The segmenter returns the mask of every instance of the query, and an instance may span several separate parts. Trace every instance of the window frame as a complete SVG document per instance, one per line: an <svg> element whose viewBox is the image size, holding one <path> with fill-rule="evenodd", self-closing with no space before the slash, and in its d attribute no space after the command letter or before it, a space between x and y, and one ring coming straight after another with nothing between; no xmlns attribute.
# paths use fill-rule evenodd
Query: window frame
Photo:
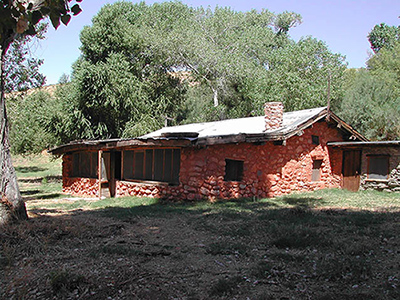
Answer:
<svg viewBox="0 0 400 300"><path fill-rule="evenodd" d="M96 151L80 151L72 153L72 177L75 178L90 178L97 179L98 177L98 152ZM88 164L86 163L85 156L89 155L90 160L89 158ZM88 167L88 173L83 170Z"/></svg>
<svg viewBox="0 0 400 300"><path fill-rule="evenodd" d="M370 180L378 180L386 181L389 179L390 171L390 155L388 154L368 154L367 157L367 179ZM371 159L385 159L386 163L386 168L385 175L379 174L371 173ZM371 175L376 175L379 177L371 177ZM377 171L376 169L372 171ZM385 178L380 178L383 177Z"/></svg>
<svg viewBox="0 0 400 300"><path fill-rule="evenodd" d="M316 145L320 145L320 137L316 135L311 135L311 138L312 144Z"/></svg>
<svg viewBox="0 0 400 300"><path fill-rule="evenodd" d="M312 167L311 180L313 182L317 182L321 181L321 173L323 161L323 159L313 159L312 163Z"/></svg>
<svg viewBox="0 0 400 300"><path fill-rule="evenodd" d="M232 159L225 158L225 166L224 181L227 182L239 182L243 181L244 173L244 160Z"/></svg>
<svg viewBox="0 0 400 300"><path fill-rule="evenodd" d="M121 180L125 181L142 182L155 182L166 183L172 185L179 185L180 183L179 179L181 155L181 148L139 148L137 149L128 149L122 151L122 162L121 167L122 169ZM133 156L129 159L133 166L127 166L126 161L127 152L128 154ZM130 170L130 174L126 173ZM170 174L166 174L167 171ZM160 169L162 170L160 174Z"/></svg>

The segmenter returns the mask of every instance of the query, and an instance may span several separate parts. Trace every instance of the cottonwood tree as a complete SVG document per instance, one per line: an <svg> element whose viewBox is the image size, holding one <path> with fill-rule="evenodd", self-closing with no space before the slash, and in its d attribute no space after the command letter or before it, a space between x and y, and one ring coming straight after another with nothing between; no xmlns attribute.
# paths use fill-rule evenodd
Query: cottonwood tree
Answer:
<svg viewBox="0 0 400 300"><path fill-rule="evenodd" d="M209 8L193 7L174 1L153 4L122 2L105 5L93 19L93 24L84 28L81 33L81 47L82 55L73 66L72 78L60 102L66 104L56 112L48 129L56 133L60 141L67 142L74 139L89 138L134 137L162 127L166 118L173 118L175 123L207 121L263 114L263 104L268 101L284 101L287 111L326 105L328 75L332 78L332 102L337 102L341 97L341 85L346 64L343 56L331 53L323 42L310 38L305 38L296 43L289 37L290 29L301 23L301 16L289 11L276 15L266 9L240 12L224 7Z"/></svg>
<svg viewBox="0 0 400 300"><path fill-rule="evenodd" d="M15 171L11 160L9 140L9 131L6 111L5 94L5 60L6 54L11 44L18 36L31 35L36 35L35 25L48 16L52 24L55 28L59 27L60 23L67 25L71 19L71 15L77 15L82 11L78 3L82 0L42 0L0 0L0 51L1 57L0 80L0 182L0 224L4 224L13 219L26 219L27 215L25 205L20 194Z"/></svg>
<svg viewBox="0 0 400 300"><path fill-rule="evenodd" d="M111 5L105 5L93 19L92 25L84 28L81 33L81 57L74 63L71 81L66 90L61 91L64 96L60 98L60 102L63 107L55 113L48 129L56 133L62 143L74 139L91 139L125 137L134 137L159 128L164 124L166 117L171 118L175 117L179 108L183 93L179 78L175 78L168 73L172 70L172 64L155 49L150 47L145 22L149 7L144 3L135 4L127 2L118 2Z"/></svg>
<svg viewBox="0 0 400 300"><path fill-rule="evenodd" d="M348 74L350 84L347 84L346 90L339 114L342 117L367 137L373 140L395 140L400 138L400 53L399 28L394 26L388 26L384 24L375 25L368 38L375 53L367 62L367 69L354 70Z"/></svg>
<svg viewBox="0 0 400 300"><path fill-rule="evenodd" d="M43 74L39 72L39 68L43 63L43 59L32 57L30 49L34 41L33 39L44 39L48 24L46 23L41 23L35 26L36 32L37 32L35 36L23 35L19 35L10 46L6 54L4 71L5 77L5 92L8 93L16 91L21 92L34 88L42 87L46 82L46 78Z"/></svg>
<svg viewBox="0 0 400 300"><path fill-rule="evenodd" d="M378 24L380 25L375 25L368 36L369 43L370 41L371 49L375 52L373 53L377 53L384 47L392 47L396 43L400 41L400 26L390 26L384 23Z"/></svg>

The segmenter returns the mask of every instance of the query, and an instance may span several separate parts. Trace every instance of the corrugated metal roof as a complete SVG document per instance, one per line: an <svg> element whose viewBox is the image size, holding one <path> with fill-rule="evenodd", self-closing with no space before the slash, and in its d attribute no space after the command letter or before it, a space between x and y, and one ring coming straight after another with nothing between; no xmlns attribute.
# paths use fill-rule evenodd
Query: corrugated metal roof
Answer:
<svg viewBox="0 0 400 300"><path fill-rule="evenodd" d="M297 129L301 124L305 123L312 118L318 115L328 108L324 107L318 107L320 108L309 109L284 113L282 126L279 128L265 131L265 123L264 116L233 119L212 122L196 123L177 126L165 127L159 130L150 133L139 138L153 138L162 137L163 134L170 133L183 133L188 132L199 133L198 138L207 138L217 136L228 136L244 134L259 134L282 135Z"/></svg>

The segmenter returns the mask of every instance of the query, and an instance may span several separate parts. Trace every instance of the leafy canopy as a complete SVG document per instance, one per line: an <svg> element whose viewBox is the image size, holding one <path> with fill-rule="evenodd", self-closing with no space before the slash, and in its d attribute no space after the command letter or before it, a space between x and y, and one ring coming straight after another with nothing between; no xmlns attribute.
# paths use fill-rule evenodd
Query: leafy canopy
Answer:
<svg viewBox="0 0 400 300"><path fill-rule="evenodd" d="M79 138L133 137L162 127L167 119L172 124L240 117L262 113L263 104L268 101L283 101L289 110L326 105L326 95L328 76L332 77L333 87L332 98L339 103L343 73L346 67L343 56L331 53L323 42L307 37L296 43L289 37L289 29L301 23L301 16L291 11L276 15L265 9L260 11L238 12L226 7L207 8L199 7L190 7L178 1L152 4L120 2L104 6L93 19L93 24L84 28L80 34L82 55L74 65L71 83L68 88L69 92L63 99L68 105L53 121L64 123L56 130L63 141Z"/></svg>

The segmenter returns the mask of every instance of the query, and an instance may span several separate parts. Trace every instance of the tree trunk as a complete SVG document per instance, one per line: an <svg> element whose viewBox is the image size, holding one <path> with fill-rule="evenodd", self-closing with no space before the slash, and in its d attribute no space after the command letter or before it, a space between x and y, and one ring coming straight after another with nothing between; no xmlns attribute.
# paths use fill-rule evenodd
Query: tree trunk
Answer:
<svg viewBox="0 0 400 300"><path fill-rule="evenodd" d="M0 46L1 57L0 78L0 173L0 225L6 224L12 220L23 220L28 218L24 201L23 201L20 193L15 170L12 164L9 141L9 131L7 119L4 88L5 84L4 79L4 57L10 43L3 43Z"/></svg>

